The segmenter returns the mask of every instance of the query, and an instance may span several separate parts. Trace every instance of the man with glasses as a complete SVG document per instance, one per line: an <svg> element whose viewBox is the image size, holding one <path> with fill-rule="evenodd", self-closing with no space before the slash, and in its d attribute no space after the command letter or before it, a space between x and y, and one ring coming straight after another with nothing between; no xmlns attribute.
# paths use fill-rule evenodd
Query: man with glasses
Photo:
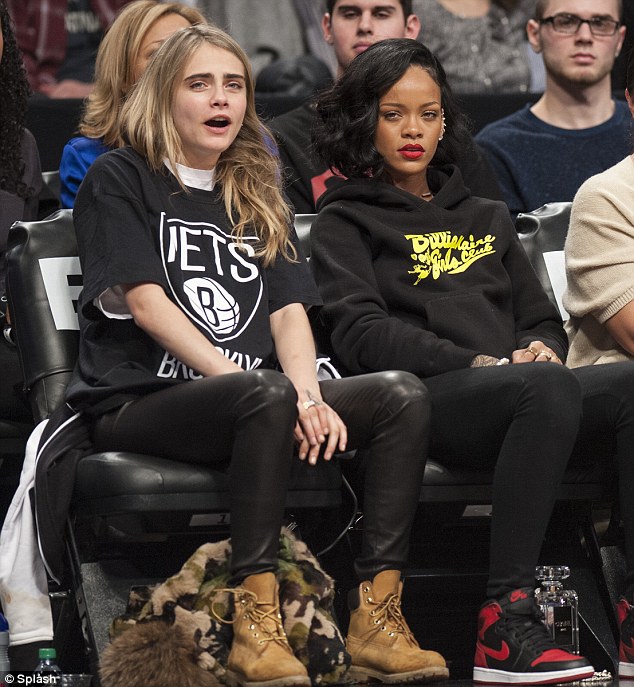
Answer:
<svg viewBox="0 0 634 687"><path fill-rule="evenodd" d="M628 154L631 116L625 102L612 97L611 70L623 44L625 29L621 24L622 8L621 0L537 0L534 18L527 22L528 39L534 51L542 54L546 73L546 86L543 94L536 103L484 127L475 139L488 154L512 215L533 210L548 202L571 201L580 185L589 177L611 167Z"/></svg>

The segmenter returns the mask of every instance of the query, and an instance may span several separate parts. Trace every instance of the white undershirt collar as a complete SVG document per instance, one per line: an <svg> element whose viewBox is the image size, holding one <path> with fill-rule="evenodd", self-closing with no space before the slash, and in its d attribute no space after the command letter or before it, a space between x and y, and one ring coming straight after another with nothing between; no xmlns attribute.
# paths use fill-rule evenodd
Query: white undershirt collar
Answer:
<svg viewBox="0 0 634 687"><path fill-rule="evenodd" d="M178 163L176 163L176 167L178 174L183 182L188 187L208 191L214 190L215 182L215 168L208 170L195 169ZM164 163L170 172L174 175L174 170L168 159L164 159Z"/></svg>

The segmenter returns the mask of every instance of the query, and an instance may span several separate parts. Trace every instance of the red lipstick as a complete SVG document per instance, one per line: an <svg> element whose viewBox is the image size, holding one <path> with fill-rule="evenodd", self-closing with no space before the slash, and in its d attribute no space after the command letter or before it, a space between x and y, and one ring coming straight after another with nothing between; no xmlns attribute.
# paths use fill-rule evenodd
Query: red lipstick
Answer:
<svg viewBox="0 0 634 687"><path fill-rule="evenodd" d="M419 159L425 152L424 148L419 145L412 144L401 147L398 152L407 159L414 160Z"/></svg>

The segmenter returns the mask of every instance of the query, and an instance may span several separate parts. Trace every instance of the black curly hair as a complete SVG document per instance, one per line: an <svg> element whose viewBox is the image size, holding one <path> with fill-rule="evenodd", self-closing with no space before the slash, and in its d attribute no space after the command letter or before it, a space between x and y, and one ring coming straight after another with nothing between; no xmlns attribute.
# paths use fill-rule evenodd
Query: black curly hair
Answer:
<svg viewBox="0 0 634 687"><path fill-rule="evenodd" d="M0 82L3 86L2 98L0 98L0 188L26 199L33 195L34 189L23 182L25 164L21 154L21 146L30 89L21 55L15 37L12 22L4 0L0 0L0 18L4 47L0 67Z"/></svg>
<svg viewBox="0 0 634 687"><path fill-rule="evenodd" d="M316 154L331 168L347 177L380 176L383 170L383 159L373 144L378 120L380 98L402 77L409 67L416 65L424 69L440 88L442 106L445 118L446 132L438 147L444 161L455 162L463 151L472 146L467 127L467 120L458 107L441 64L428 48L416 40L404 39L388 39L378 42L356 57L331 89L321 94L317 103L317 121L313 133L313 147Z"/></svg>

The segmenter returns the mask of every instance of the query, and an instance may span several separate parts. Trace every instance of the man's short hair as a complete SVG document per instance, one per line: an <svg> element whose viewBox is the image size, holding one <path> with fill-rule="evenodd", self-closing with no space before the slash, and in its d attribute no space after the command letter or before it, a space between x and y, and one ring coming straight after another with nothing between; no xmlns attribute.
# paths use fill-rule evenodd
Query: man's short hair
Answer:
<svg viewBox="0 0 634 687"><path fill-rule="evenodd" d="M403 11L405 20L407 20L407 17L413 13L412 6L412 0L399 0L402 6ZM331 16L332 14L337 0L326 0L326 10Z"/></svg>
<svg viewBox="0 0 634 687"><path fill-rule="evenodd" d="M534 19L538 21L544 18L545 11L549 0L537 0L535 7L534 15ZM617 8L619 22L622 18L623 14L623 0L617 0ZM331 3L334 5L335 0ZM331 4L329 0L327 1Z"/></svg>

